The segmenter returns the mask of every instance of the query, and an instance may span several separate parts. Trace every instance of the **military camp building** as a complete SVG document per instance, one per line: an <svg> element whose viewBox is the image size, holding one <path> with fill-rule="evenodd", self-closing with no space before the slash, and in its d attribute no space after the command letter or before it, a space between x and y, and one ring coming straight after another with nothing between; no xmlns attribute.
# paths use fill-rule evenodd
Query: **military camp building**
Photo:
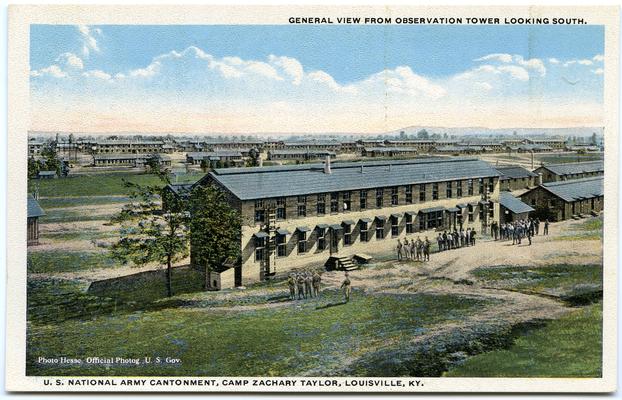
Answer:
<svg viewBox="0 0 622 400"><path fill-rule="evenodd" d="M440 230L472 227L478 232L499 216L499 172L484 161L469 158L332 163L327 159L325 163L267 167L215 169L196 184L213 185L225 192L231 205L241 213L243 224L241 228L241 258L234 267L223 271L208 280L213 289L236 286L263 279L275 273L307 265L324 265L329 258L394 251L398 239L407 236L434 239Z"/></svg>

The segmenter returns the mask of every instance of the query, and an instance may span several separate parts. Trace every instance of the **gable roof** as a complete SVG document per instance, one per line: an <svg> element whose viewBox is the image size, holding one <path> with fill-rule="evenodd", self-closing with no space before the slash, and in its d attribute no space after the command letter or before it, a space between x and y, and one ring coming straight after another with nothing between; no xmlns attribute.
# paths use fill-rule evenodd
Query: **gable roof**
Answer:
<svg viewBox="0 0 622 400"><path fill-rule="evenodd" d="M535 211L532 207L526 204L519 199L514 196L509 192L503 190L500 194L499 201L500 205L506 208L512 212L516 214L525 213Z"/></svg>
<svg viewBox="0 0 622 400"><path fill-rule="evenodd" d="M33 194L28 194L27 201L27 218L45 216L46 214L40 206L38 202L32 195Z"/></svg>
<svg viewBox="0 0 622 400"><path fill-rule="evenodd" d="M546 183L531 190L536 190L540 188L548 191L557 197L567 202L570 202L578 200L587 199L604 195L604 177L601 176L563 181Z"/></svg>
<svg viewBox="0 0 622 400"><path fill-rule="evenodd" d="M547 169L557 175L565 175L581 173L604 172L604 160L597 160L595 161L581 162L571 163L551 164L545 165L541 167Z"/></svg>
<svg viewBox="0 0 622 400"><path fill-rule="evenodd" d="M530 171L523 167L516 165L512 165L508 166L502 166L496 167L497 171L501 174L501 180L522 178L531 177L537 177L538 175Z"/></svg>
<svg viewBox="0 0 622 400"><path fill-rule="evenodd" d="M331 167L332 173L324 173L324 163L298 165L244 168L216 169L207 175L227 189L234 195L242 200L280 197L397 186L403 185L473 178L496 177L500 174L487 163L478 159L468 158L425 158L427 159L362 162L332 163Z"/></svg>

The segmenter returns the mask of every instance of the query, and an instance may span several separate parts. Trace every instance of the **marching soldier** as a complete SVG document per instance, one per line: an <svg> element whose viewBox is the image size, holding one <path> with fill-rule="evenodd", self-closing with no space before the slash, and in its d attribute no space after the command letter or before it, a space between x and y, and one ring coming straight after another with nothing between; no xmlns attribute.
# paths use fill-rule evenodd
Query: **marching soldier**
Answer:
<svg viewBox="0 0 622 400"><path fill-rule="evenodd" d="M349 280L349 276L348 272L346 272L344 281L342 283L340 288L343 289L346 304L349 301L351 290L351 281Z"/></svg>
<svg viewBox="0 0 622 400"><path fill-rule="evenodd" d="M400 239L397 239L397 241L398 243L396 248L397 252L397 259L398 261L402 260L402 247L403 247L402 243Z"/></svg>
<svg viewBox="0 0 622 400"><path fill-rule="evenodd" d="M417 237L417 239L415 243L416 259L417 261L421 261L422 259L422 253L423 247L422 249L423 243L420 238L421 237Z"/></svg>
<svg viewBox="0 0 622 400"><path fill-rule="evenodd" d="M424 261L429 261L430 253L431 242L429 240L427 236L425 237L425 241L423 245L423 249Z"/></svg>

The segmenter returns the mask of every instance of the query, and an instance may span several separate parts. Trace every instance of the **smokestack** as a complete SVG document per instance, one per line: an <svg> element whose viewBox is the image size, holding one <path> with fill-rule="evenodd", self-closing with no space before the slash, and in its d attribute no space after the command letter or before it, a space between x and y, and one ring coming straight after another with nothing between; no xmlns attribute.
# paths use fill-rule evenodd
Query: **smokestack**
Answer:
<svg viewBox="0 0 622 400"><path fill-rule="evenodd" d="M327 155L325 160L324 173L326 174L330 174L332 173L331 168L331 164L330 155Z"/></svg>
<svg viewBox="0 0 622 400"><path fill-rule="evenodd" d="M542 173L538 173L538 185L542 185L543 183Z"/></svg>
<svg viewBox="0 0 622 400"><path fill-rule="evenodd" d="M258 165L259 167L263 167L263 160L260 154L258 157Z"/></svg>

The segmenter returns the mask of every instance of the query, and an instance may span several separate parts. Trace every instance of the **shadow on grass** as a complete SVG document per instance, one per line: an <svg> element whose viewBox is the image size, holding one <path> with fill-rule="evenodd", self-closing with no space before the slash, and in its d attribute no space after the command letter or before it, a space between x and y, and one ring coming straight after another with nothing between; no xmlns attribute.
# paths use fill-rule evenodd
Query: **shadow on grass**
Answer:
<svg viewBox="0 0 622 400"><path fill-rule="evenodd" d="M344 301L332 303L329 303L325 305L316 307L316 310L326 309L332 307L348 304L347 303L344 299Z"/></svg>

